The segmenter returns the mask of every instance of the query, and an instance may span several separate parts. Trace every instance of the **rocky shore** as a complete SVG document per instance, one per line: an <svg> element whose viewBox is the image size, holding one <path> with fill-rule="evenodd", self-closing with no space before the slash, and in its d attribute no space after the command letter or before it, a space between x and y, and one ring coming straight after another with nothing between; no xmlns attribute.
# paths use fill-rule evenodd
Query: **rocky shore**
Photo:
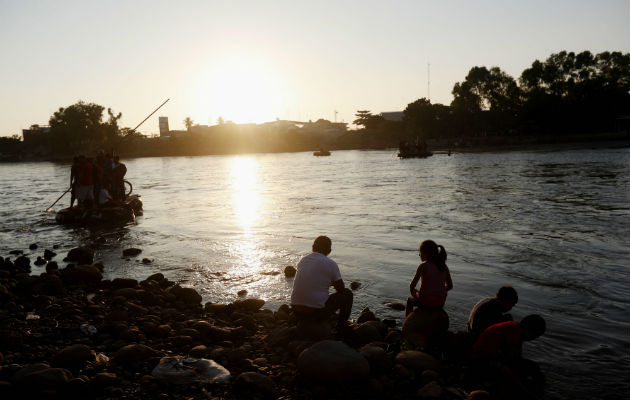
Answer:
<svg viewBox="0 0 630 400"><path fill-rule="evenodd" d="M366 308L346 332L333 332L324 324L297 322L288 304L271 311L264 308L264 299L247 298L230 304L202 303L202 298L194 289L183 287L156 273L141 281L122 277L111 280L102 279L105 266L94 262L94 250L83 247L71 250L64 259L65 268L59 268L54 250L47 250L33 262L46 266L46 272L38 276L31 275L30 259L17 250L5 258L0 257L0 398L161 399L215 399L407 398L448 399L489 398L482 384L465 380L466 366L456 354L419 351L417 331L409 321L402 328L393 320L381 320ZM288 267L285 272L289 278L294 270ZM394 302L391 307L403 306Z"/></svg>

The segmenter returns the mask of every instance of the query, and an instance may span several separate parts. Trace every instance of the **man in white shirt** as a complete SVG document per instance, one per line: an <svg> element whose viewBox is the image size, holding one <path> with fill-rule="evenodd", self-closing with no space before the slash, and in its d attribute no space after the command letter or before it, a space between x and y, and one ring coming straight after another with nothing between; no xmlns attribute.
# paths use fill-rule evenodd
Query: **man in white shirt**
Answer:
<svg viewBox="0 0 630 400"><path fill-rule="evenodd" d="M339 310L339 317L337 326L338 330L346 328L351 311L353 300L353 293L345 287L337 263L327 257L331 250L331 240L325 236L320 236L315 239L312 248L313 252L301 259L297 266L297 272L294 280L291 298L291 306L298 319L308 319L323 320ZM329 295L329 286L334 286L336 292Z"/></svg>

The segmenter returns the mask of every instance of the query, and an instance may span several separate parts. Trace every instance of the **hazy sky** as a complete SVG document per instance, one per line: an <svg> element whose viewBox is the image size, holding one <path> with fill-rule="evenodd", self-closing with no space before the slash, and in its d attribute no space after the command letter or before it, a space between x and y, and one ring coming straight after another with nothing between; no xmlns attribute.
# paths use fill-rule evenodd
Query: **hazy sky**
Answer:
<svg viewBox="0 0 630 400"><path fill-rule="evenodd" d="M145 134L158 132L157 116L168 116L171 129L183 129L183 119L189 115L198 124L214 124L219 116L235 122L264 122L277 118L303 120L323 118L336 121L352 122L356 110L365 109L375 112L403 110L409 102L427 96L427 65L430 61L430 97L433 102L450 104L453 84L462 81L472 66L498 66L515 78L536 59L543 60L556 51L630 51L630 0L609 0L379 1L170 1L0 0L0 136L16 135L32 124L47 124L52 112L81 100L97 103L123 113L121 127L134 127L168 97L170 101L138 130Z"/></svg>

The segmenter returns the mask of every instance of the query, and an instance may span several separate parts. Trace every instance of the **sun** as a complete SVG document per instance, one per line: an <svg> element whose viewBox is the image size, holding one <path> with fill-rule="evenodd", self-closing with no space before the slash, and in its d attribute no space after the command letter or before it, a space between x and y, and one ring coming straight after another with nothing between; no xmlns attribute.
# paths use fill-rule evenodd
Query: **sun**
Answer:
<svg viewBox="0 0 630 400"><path fill-rule="evenodd" d="M237 123L260 123L274 120L280 117L287 106L287 85L280 77L282 73L266 61L253 56L241 55L228 57L219 57L215 60L208 60L207 65L195 71L195 77L191 77L191 96L190 100L195 115L204 115L206 119L216 120L219 116L225 121L231 121Z"/></svg>

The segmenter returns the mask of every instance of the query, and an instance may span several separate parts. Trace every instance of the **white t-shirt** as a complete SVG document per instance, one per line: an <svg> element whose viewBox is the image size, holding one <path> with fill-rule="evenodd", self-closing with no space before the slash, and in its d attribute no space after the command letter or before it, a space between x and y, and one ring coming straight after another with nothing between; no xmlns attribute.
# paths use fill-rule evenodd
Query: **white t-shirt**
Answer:
<svg viewBox="0 0 630 400"><path fill-rule="evenodd" d="M340 280L341 276L339 268L336 262L322 254L317 252L313 252L300 260L297 266L297 272L294 280L291 301L291 305L301 305L319 309L324 307L329 295L329 288L332 282Z"/></svg>
<svg viewBox="0 0 630 400"><path fill-rule="evenodd" d="M100 205L107 203L109 199L110 195L107 189L103 188L102 188L99 194L99 198L98 200Z"/></svg>

